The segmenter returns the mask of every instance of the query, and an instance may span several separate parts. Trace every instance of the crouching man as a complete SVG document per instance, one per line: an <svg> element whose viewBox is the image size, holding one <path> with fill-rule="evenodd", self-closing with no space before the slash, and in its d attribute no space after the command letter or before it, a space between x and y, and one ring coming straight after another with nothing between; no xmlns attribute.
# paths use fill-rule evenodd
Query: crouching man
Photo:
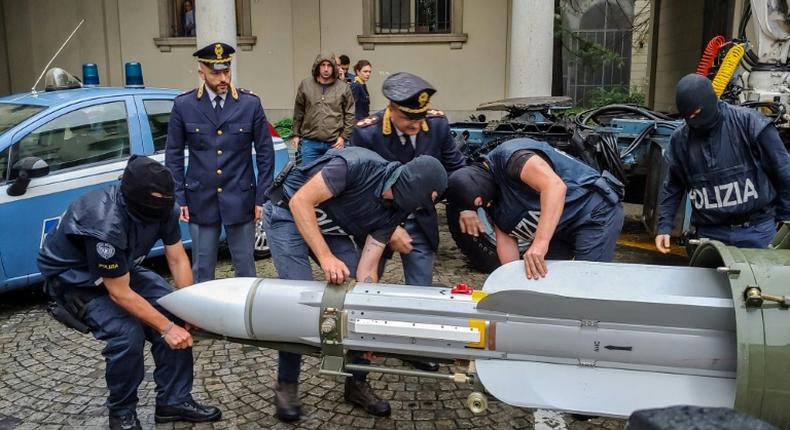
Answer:
<svg viewBox="0 0 790 430"><path fill-rule="evenodd" d="M45 279L45 289L58 305L52 311L57 318L84 332L90 331L96 339L107 342L102 352L106 362L106 382L109 393L107 401L110 429L141 429L136 410L138 400L137 390L144 377L144 348L146 339L151 343L151 350L156 366L153 374L156 387L155 419L157 423L179 421L201 422L218 421L222 415L218 408L197 403L191 396L193 377L192 337L175 317L156 304L156 300L172 291L169 285L161 276L139 265L159 238L165 244L165 255L176 286L182 288L192 284L192 274L188 258L181 242L178 220L180 210L174 203L174 180L169 170L154 160L140 156L131 156L120 184L88 193L74 201L65 213L56 230L47 236L38 258L38 266Z"/></svg>
<svg viewBox="0 0 790 430"><path fill-rule="evenodd" d="M484 207L493 218L498 256L502 265L519 259L518 239L531 243L523 256L528 279L536 279L548 273L545 261L547 254L556 259L571 259L594 261L611 261L614 257L616 242L624 221L623 207L620 202L624 191L623 185L608 172L601 174L594 169L545 143L527 138L519 138L503 143L488 154L482 164L464 167L453 173L449 181L448 200L462 209L459 221L462 231L476 236L484 228L476 213L477 208Z"/></svg>
<svg viewBox="0 0 790 430"><path fill-rule="evenodd" d="M265 206L264 224L276 269L281 279L313 280L309 257L311 251L319 264L327 282L339 284L350 278L377 283L379 263L385 247L396 228L416 209L432 207L435 199L446 190L447 176L440 162L433 157L419 156L404 164L394 161L390 162L370 150L354 147L333 149L312 163L287 171L276 180L269 194L270 201ZM301 355L280 351L277 384L275 388L276 416L283 421L297 420L302 412L297 387L301 361ZM366 380L366 373L356 373L345 381L345 399L363 408L370 414L384 416L391 414L389 404L375 396ZM359 353L352 353L353 363L367 363Z"/></svg>

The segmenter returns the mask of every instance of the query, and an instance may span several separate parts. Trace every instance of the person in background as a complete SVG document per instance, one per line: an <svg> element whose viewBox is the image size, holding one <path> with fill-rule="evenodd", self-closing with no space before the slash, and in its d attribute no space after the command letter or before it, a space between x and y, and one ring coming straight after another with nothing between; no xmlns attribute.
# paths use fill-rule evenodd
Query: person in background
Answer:
<svg viewBox="0 0 790 430"><path fill-rule="evenodd" d="M184 36L189 37L195 37L195 20L194 9L193 4L191 0L185 0L183 5L184 9L183 20L184 32Z"/></svg>
<svg viewBox="0 0 790 430"><path fill-rule="evenodd" d="M366 84L370 77L372 70L372 64L368 61L363 59L358 61L354 67L355 76L351 85L351 89L355 102L355 120L358 121L370 115L369 109L370 103L370 99L368 90Z"/></svg>
<svg viewBox="0 0 790 430"><path fill-rule="evenodd" d="M338 78L336 58L335 54L327 53L318 55L314 61L310 76L302 81L298 88L294 104L293 133L292 143L301 151L302 164L307 164L323 155L329 148L343 148L351 136L354 119L354 99L349 86Z"/></svg>
<svg viewBox="0 0 790 430"><path fill-rule="evenodd" d="M338 73L338 78L350 84L354 81L355 74L349 71L350 67L350 59L346 54L342 54L337 57Z"/></svg>

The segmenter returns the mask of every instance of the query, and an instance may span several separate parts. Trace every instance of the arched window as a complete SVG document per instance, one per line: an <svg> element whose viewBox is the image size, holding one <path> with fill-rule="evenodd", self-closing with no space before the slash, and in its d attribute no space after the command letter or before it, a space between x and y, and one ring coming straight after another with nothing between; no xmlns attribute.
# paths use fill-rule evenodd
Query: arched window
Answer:
<svg viewBox="0 0 790 430"><path fill-rule="evenodd" d="M566 94L572 97L579 104L586 104L596 92L622 89L627 93L630 81L632 38L633 0L600 0L592 4L581 14L577 28L572 28L566 35L564 44L568 52L565 72L566 82Z"/></svg>

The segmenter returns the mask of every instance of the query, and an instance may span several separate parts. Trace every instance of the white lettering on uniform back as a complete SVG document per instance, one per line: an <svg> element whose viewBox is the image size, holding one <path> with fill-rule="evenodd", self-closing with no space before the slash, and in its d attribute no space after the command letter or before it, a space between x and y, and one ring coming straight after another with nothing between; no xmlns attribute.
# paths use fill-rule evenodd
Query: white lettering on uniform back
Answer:
<svg viewBox="0 0 790 430"><path fill-rule="evenodd" d="M540 216L540 211L528 211L528 218L523 218L516 226L513 230L510 235L515 238L530 242L534 239L535 234Z"/></svg>
<svg viewBox="0 0 790 430"><path fill-rule="evenodd" d="M715 186L711 191L704 187L700 189L694 188L689 193L689 197L696 210L707 209L713 209L737 206L759 198L759 195L753 182L750 178L747 178L741 188L738 181Z"/></svg>
<svg viewBox="0 0 790 430"><path fill-rule="evenodd" d="M340 226L335 223L335 221L329 218L327 213L316 206L315 211L318 225L321 230L322 234L337 235L348 235Z"/></svg>

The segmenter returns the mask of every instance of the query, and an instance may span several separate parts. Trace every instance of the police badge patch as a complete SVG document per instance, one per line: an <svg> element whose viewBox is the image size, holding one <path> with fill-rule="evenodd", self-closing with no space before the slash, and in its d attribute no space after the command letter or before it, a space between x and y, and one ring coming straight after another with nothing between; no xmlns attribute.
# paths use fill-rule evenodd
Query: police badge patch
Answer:
<svg viewBox="0 0 790 430"><path fill-rule="evenodd" d="M96 250L99 255L100 256L105 259L109 259L115 255L115 248L111 244L103 242L99 242L96 246Z"/></svg>

